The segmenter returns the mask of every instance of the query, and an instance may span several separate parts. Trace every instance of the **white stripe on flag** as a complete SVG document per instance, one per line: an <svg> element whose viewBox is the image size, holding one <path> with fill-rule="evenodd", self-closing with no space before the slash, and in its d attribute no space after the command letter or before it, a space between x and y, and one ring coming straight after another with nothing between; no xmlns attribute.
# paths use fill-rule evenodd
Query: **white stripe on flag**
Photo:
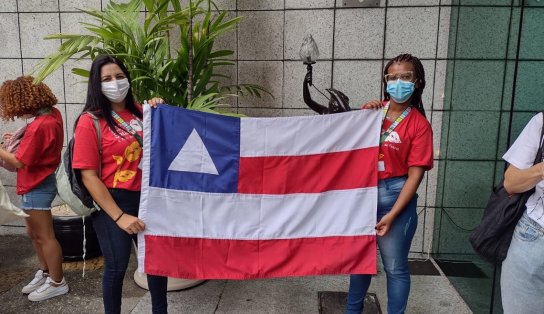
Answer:
<svg viewBox="0 0 544 314"><path fill-rule="evenodd" d="M288 117L270 118L241 118L240 153L242 157L279 156L296 156L345 151L378 146L380 129L375 126L381 121L383 114L381 110L360 110L343 113L317 116Z"/></svg>
<svg viewBox="0 0 544 314"><path fill-rule="evenodd" d="M162 189L149 186L146 201L150 206L146 212L146 234L156 235L222 239L280 239L335 236L374 235L376 220L375 212L377 196L377 188L369 188L340 191L332 191L319 194L261 195L252 195L217 193L207 193Z"/></svg>
<svg viewBox="0 0 544 314"><path fill-rule="evenodd" d="M144 221L147 213L148 203L149 205L147 196L149 192L148 185L149 187L150 173L150 157L151 153L149 148L151 147L151 110L154 110L146 103L144 103L143 108L143 141L145 149L143 149L142 164L141 163L142 171L142 186L140 200L140 208L138 217ZM138 265L138 271L144 273L145 253L145 243L144 232L139 232L137 236L138 238L137 254L139 262Z"/></svg>

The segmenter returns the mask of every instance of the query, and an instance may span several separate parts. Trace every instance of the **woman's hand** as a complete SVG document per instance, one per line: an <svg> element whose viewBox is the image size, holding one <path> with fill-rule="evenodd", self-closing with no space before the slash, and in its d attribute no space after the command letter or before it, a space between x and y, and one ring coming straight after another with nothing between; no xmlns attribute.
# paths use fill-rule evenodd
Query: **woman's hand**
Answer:
<svg viewBox="0 0 544 314"><path fill-rule="evenodd" d="M155 97L151 99L146 102L153 108L155 108L160 104L165 104L165 103L164 99L157 97Z"/></svg>
<svg viewBox="0 0 544 314"><path fill-rule="evenodd" d="M385 236L389 231L395 219L390 213L389 213L382 217L382 218L378 223L375 228L376 230L376 234L379 236Z"/></svg>
<svg viewBox="0 0 544 314"><path fill-rule="evenodd" d="M121 218L116 222L119 227L129 234L135 234L144 230L145 226L144 222L140 219L134 216L125 213L124 215L123 213Z"/></svg>
<svg viewBox="0 0 544 314"><path fill-rule="evenodd" d="M383 104L381 100L373 100L366 103L362 106L361 105L361 109L381 109L383 106Z"/></svg>

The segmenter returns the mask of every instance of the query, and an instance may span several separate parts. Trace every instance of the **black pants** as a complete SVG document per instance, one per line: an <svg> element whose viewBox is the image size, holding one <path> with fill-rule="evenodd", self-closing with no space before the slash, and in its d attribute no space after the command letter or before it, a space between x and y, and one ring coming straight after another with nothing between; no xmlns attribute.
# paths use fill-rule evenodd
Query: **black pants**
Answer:
<svg viewBox="0 0 544 314"><path fill-rule="evenodd" d="M132 242L137 243L137 235L130 235L116 225L110 216L103 211L98 211L92 214L93 224L104 258L105 263L102 282L103 300L105 313L121 313L122 288L125 274L127 268L132 248ZM152 301L152 309L153 313L167 313L167 300L166 296L167 286L167 277L148 275L147 278ZM136 192L118 189L110 189L110 193L117 204L126 214L138 216L140 192Z"/></svg>

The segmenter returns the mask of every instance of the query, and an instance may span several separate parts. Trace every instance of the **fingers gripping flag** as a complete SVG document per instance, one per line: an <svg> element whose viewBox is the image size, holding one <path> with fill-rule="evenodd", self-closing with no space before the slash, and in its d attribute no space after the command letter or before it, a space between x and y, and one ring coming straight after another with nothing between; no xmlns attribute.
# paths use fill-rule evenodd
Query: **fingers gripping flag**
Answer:
<svg viewBox="0 0 544 314"><path fill-rule="evenodd" d="M199 112L168 106L144 107L144 146L143 177L140 216L146 224L146 230L139 235L138 257L140 270L149 274L192 279L242 279L331 274L376 273L376 249L377 165L381 111L363 110L331 115L269 118L237 118Z"/></svg>

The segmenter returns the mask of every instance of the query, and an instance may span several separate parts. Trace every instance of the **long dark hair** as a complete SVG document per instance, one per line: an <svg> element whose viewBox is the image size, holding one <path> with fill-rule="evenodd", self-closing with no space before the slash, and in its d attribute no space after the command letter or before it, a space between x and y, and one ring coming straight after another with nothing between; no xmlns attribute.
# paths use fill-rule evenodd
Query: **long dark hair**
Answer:
<svg viewBox="0 0 544 314"><path fill-rule="evenodd" d="M420 60L416 57L409 54L400 54L394 58L389 61L386 65L384 69L384 77L388 73L389 67L395 63L405 62L410 63L413 65L415 71L416 81L416 87L414 92L411 98L411 104L425 117L425 113L422 100L422 94L424 89L426 85L424 68ZM389 100L391 96L387 92L387 83L384 79L383 82L384 99Z"/></svg>
<svg viewBox="0 0 544 314"><path fill-rule="evenodd" d="M117 123L113 118L111 114L111 102L103 95L101 87L101 77L100 73L102 67L108 64L115 64L119 66L127 78L130 83L131 79L127 69L123 63L118 59L110 55L102 55L95 58L91 66L88 83L88 87L86 103L83 109L82 113L86 112L90 112L99 117L103 117L112 131L119 135L115 127ZM133 114L141 119L143 116L141 111L136 107L132 92L132 88L130 86L126 98L126 109ZM78 122L79 118L75 121L74 130Z"/></svg>

